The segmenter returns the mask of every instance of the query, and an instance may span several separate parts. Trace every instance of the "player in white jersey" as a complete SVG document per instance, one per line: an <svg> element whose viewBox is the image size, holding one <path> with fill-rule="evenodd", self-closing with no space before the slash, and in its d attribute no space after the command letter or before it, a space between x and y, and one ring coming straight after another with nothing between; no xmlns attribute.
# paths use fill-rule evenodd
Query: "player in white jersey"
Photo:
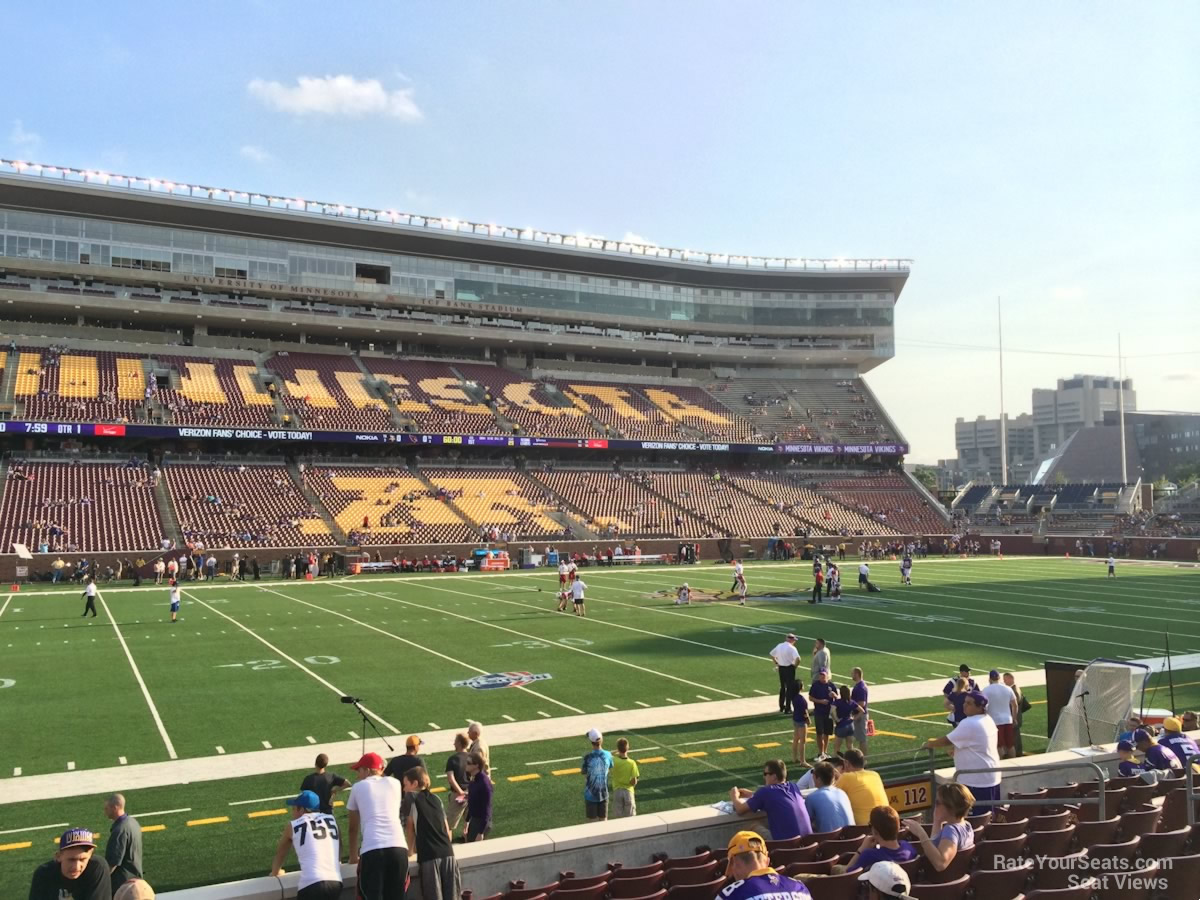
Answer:
<svg viewBox="0 0 1200 900"><path fill-rule="evenodd" d="M911 586L911 580L912 560L910 556L906 554L903 558L900 564L901 583L907 586Z"/></svg>
<svg viewBox="0 0 1200 900"><path fill-rule="evenodd" d="M586 617L585 602L585 593L587 586L577 575L572 582L570 588L570 593L572 597L574 605L575 613L578 616Z"/></svg>
<svg viewBox="0 0 1200 900"><path fill-rule="evenodd" d="M568 576L569 568L565 559L561 557L558 566L559 586L560 584L559 590L561 591L565 589L568 583Z"/></svg>
<svg viewBox="0 0 1200 900"><path fill-rule="evenodd" d="M675 602L676 605L690 605L690 589L687 583L685 583L678 588L676 601Z"/></svg>
<svg viewBox="0 0 1200 900"><path fill-rule="evenodd" d="M1107 577L1114 578L1116 577L1115 572L1115 565L1116 561L1114 556L1110 555L1106 560L1107 566Z"/></svg>
<svg viewBox="0 0 1200 900"><path fill-rule="evenodd" d="M577 577L577 564L573 560L568 563L567 581L569 583Z"/></svg>
<svg viewBox="0 0 1200 900"><path fill-rule="evenodd" d="M738 594L739 598L739 605L745 605L745 601L747 589L743 566L739 559L734 561L733 572L734 580L730 590Z"/></svg>
<svg viewBox="0 0 1200 900"><path fill-rule="evenodd" d="M319 798L314 791L302 791L299 796L288 802L294 816L285 826L277 847L271 870L273 876L279 877L284 874L282 866L290 850L294 849L300 867L297 900L338 900L342 892L340 853L340 834L337 822L333 815L319 812Z"/></svg>
<svg viewBox="0 0 1200 900"><path fill-rule="evenodd" d="M98 589L92 576L88 576L85 590L82 595L86 602L85 606L85 610L82 616L86 617L90 611L92 617L97 617L95 602L98 593Z"/></svg>
<svg viewBox="0 0 1200 900"><path fill-rule="evenodd" d="M170 601L171 623L176 622L180 606L180 588L177 580L173 579L170 583Z"/></svg>

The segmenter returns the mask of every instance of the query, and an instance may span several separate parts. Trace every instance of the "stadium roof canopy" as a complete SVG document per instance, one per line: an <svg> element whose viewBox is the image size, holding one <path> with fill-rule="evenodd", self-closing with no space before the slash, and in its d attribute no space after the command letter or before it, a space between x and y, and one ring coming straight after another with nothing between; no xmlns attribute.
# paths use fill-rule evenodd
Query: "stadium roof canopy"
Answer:
<svg viewBox="0 0 1200 900"><path fill-rule="evenodd" d="M533 268L549 268L612 277L710 287L771 291L890 291L898 298L910 273L911 259L813 259L743 256L686 250L437 217L125 175L0 159L0 207L275 239Z"/></svg>

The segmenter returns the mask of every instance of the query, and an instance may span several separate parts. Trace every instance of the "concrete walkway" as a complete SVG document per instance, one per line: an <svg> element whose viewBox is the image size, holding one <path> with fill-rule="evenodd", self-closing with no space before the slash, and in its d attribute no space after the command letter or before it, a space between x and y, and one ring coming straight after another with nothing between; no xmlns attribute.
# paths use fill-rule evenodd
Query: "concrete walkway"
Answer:
<svg viewBox="0 0 1200 900"><path fill-rule="evenodd" d="M317 752L327 752L331 766L343 767L358 760L363 743L355 739L330 744L312 745L77 771L5 778L0 804L104 793L116 790L126 791L251 775L300 770L310 767ZM777 711L777 697L769 696L624 710L485 726L485 737L491 747L574 737L579 738L582 753L585 732L594 727L603 731L627 731L772 714ZM871 703L940 697L946 678L871 686ZM463 727L421 733L427 747L451 750L454 735ZM1044 671L1030 670L1019 673L1019 683L1025 688L1045 685ZM377 736L370 736L365 745L385 757L392 755ZM389 736L396 753L403 753L403 736Z"/></svg>

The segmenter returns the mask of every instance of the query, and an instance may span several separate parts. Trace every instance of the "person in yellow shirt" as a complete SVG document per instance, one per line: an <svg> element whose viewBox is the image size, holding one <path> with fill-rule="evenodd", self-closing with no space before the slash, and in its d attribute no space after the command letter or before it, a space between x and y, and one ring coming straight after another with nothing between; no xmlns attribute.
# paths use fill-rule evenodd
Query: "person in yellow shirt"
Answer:
<svg viewBox="0 0 1200 900"><path fill-rule="evenodd" d="M640 771L636 761L628 756L629 740L622 738L617 741L615 754L610 772L610 778L612 789L609 818L629 817L636 815L636 804L635 789L640 777Z"/></svg>
<svg viewBox="0 0 1200 900"><path fill-rule="evenodd" d="M865 769L865 758L859 749L850 749L843 754L844 770L836 785L848 795L856 825L870 825L870 814L872 809L878 806L889 806L887 795L880 776L877 772Z"/></svg>

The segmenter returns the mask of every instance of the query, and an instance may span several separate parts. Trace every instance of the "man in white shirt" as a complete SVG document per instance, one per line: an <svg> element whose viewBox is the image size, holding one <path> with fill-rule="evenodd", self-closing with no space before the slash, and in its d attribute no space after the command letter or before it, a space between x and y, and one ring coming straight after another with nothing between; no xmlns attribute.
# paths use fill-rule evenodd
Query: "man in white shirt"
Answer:
<svg viewBox="0 0 1200 900"><path fill-rule="evenodd" d="M988 701L987 712L997 726L999 757L1006 758L1013 756L1015 747L1015 722L1017 714L1017 703L1015 693L1000 680L1000 673L993 669L989 674L989 684L981 691Z"/></svg>
<svg viewBox="0 0 1200 900"><path fill-rule="evenodd" d="M585 599L586 584L576 575L570 586L570 591L573 603L576 616L586 617Z"/></svg>
<svg viewBox="0 0 1200 900"><path fill-rule="evenodd" d="M358 865L358 889L361 900L402 900L408 884L408 853L399 813L402 796L402 786L400 780L382 776L385 764L380 754L366 753L352 768L358 773L359 779L352 788L346 805L349 823L349 863Z"/></svg>
<svg viewBox="0 0 1200 900"><path fill-rule="evenodd" d="M796 678L796 667L800 660L800 655L795 646L797 639L795 634L789 633L784 641L775 646L769 654L776 666L779 680L779 708L781 713L791 714L792 709L792 699Z"/></svg>
<svg viewBox="0 0 1200 900"><path fill-rule="evenodd" d="M998 768L997 729L991 717L987 715L988 700L980 691L969 692L964 702L965 718L947 735L925 741L924 748L952 747L956 766L956 780L970 789L976 800L970 815L976 815L989 810L1000 798L1000 772L976 772L971 770Z"/></svg>
<svg viewBox="0 0 1200 900"><path fill-rule="evenodd" d="M284 826L270 871L277 877L284 875L283 866L289 851L294 848L300 868L297 900L338 900L342 892L340 856L340 836L337 822L333 815L319 812L319 797L312 791L303 791L289 803L294 817Z"/></svg>
<svg viewBox="0 0 1200 900"><path fill-rule="evenodd" d="M1106 560L1107 568L1107 577L1115 578L1115 563L1116 561L1114 556L1110 555Z"/></svg>
<svg viewBox="0 0 1200 900"><path fill-rule="evenodd" d="M861 589L866 589L869 582L869 577L870 571L869 566L865 561L859 565L859 570L858 584Z"/></svg>
<svg viewBox="0 0 1200 900"><path fill-rule="evenodd" d="M93 577L89 576L86 583L85 590L82 595L86 602L84 612L81 617L86 617L90 611L92 617L96 617L97 613L95 601L98 594L98 590Z"/></svg>

